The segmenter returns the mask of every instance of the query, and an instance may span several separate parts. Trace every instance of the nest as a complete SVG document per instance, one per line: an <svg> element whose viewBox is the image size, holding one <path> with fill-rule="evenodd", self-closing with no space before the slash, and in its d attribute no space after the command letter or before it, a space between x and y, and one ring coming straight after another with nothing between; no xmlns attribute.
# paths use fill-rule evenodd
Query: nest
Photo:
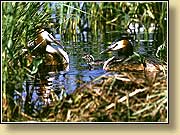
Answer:
<svg viewBox="0 0 180 135"><path fill-rule="evenodd" d="M167 122L167 100L168 98L166 77L163 72L154 72L147 74L152 76L151 77L147 76L144 72L122 72L116 73L109 72L97 78L90 82L85 84L78 88L73 94L69 95L56 105L54 111L48 118L49 119L51 118L52 121L75 122Z"/></svg>

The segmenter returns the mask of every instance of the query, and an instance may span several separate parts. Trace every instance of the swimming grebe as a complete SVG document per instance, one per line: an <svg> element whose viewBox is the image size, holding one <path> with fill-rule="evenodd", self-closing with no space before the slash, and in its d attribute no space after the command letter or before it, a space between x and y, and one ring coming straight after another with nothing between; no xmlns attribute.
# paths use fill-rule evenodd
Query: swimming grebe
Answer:
<svg viewBox="0 0 180 135"><path fill-rule="evenodd" d="M45 65L61 66L62 68L63 69L68 69L69 65L69 57L67 53L67 52L64 51L64 47L62 46L60 42L59 42L48 32L44 29L39 29L37 35L37 36L34 42L28 45L29 48L31 52L32 56L43 56L44 60L44 65Z"/></svg>

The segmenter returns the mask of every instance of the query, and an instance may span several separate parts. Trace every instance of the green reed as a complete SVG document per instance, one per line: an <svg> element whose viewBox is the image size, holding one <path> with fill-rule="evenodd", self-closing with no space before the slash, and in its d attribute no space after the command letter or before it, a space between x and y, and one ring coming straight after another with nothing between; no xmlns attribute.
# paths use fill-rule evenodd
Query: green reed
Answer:
<svg viewBox="0 0 180 135"><path fill-rule="evenodd" d="M30 3L26 2L3 2L2 5L2 73L3 81L2 79L3 88L2 86L3 96L3 113L5 120L6 121L10 121L15 115L18 111L18 109L15 102L14 103L13 96L15 91L22 91L22 83L26 77L27 78L30 74L28 67L27 69L27 64L28 62L23 51L23 49L27 48L27 44L29 40L34 40L35 36L35 30L38 25L43 22L46 23L49 19L51 12L48 8L48 3L44 3L34 2ZM49 12L46 11L49 10Z"/></svg>

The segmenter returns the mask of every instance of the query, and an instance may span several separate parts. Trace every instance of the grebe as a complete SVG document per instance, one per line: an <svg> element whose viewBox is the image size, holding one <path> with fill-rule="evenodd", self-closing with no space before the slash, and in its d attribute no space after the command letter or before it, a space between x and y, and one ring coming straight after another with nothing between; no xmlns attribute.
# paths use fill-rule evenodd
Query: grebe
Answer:
<svg viewBox="0 0 180 135"><path fill-rule="evenodd" d="M133 47L131 41L124 39L121 40L116 42L114 42L105 50L100 53L100 54L111 51L118 51L118 55L120 56L124 56L123 55L127 57L133 54Z"/></svg>
<svg viewBox="0 0 180 135"><path fill-rule="evenodd" d="M139 71L156 72L162 70L163 70L162 65L158 61L156 58L146 57L141 56L133 51L133 46L131 42L131 41L124 39L121 40L111 44L106 50L101 52L101 54L110 51L118 51L118 56L114 56L110 58L104 62L103 69L107 71Z"/></svg>
<svg viewBox="0 0 180 135"><path fill-rule="evenodd" d="M133 55L133 47L131 41L130 41L126 39L121 39L123 40L116 41L111 44L108 48L100 53L100 54L111 51L116 51L118 52L118 56L114 57L116 56L114 56L110 58L106 61L104 62L103 69L106 70L115 70L115 68L130 56Z"/></svg>
<svg viewBox="0 0 180 135"><path fill-rule="evenodd" d="M64 47L62 46L60 42L59 42L48 32L44 29L38 29L37 36L34 42L29 44L28 45L29 48L31 52L32 56L38 57L36 56L42 56L44 59L44 65L48 65L57 66L63 67L61 68L64 69L68 70L69 68L69 57L67 53L67 52L64 51Z"/></svg>

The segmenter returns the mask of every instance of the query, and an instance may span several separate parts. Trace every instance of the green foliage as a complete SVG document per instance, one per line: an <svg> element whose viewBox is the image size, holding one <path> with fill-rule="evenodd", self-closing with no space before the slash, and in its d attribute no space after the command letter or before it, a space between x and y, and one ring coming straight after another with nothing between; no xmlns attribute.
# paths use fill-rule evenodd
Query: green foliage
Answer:
<svg viewBox="0 0 180 135"><path fill-rule="evenodd" d="M29 69L27 69L27 65L28 61L24 52L23 53L23 48L26 48L27 46L28 41L33 40L34 40L36 27L40 25L45 25L49 20L49 16L51 15L51 11L48 7L48 3L32 2L3 2L2 5L2 58L3 88L3 97L4 101L10 104L11 102L11 105L7 108L6 109L8 110L3 110L4 113L7 112L11 112L10 109L13 108L14 104L12 100L13 90L9 92L9 86L12 86L12 90L16 85L18 83L22 83L24 79L28 76L28 73ZM7 115L11 116L16 112L12 112L12 114L5 114L3 115ZM22 89L21 87L16 89L18 89L18 90Z"/></svg>

